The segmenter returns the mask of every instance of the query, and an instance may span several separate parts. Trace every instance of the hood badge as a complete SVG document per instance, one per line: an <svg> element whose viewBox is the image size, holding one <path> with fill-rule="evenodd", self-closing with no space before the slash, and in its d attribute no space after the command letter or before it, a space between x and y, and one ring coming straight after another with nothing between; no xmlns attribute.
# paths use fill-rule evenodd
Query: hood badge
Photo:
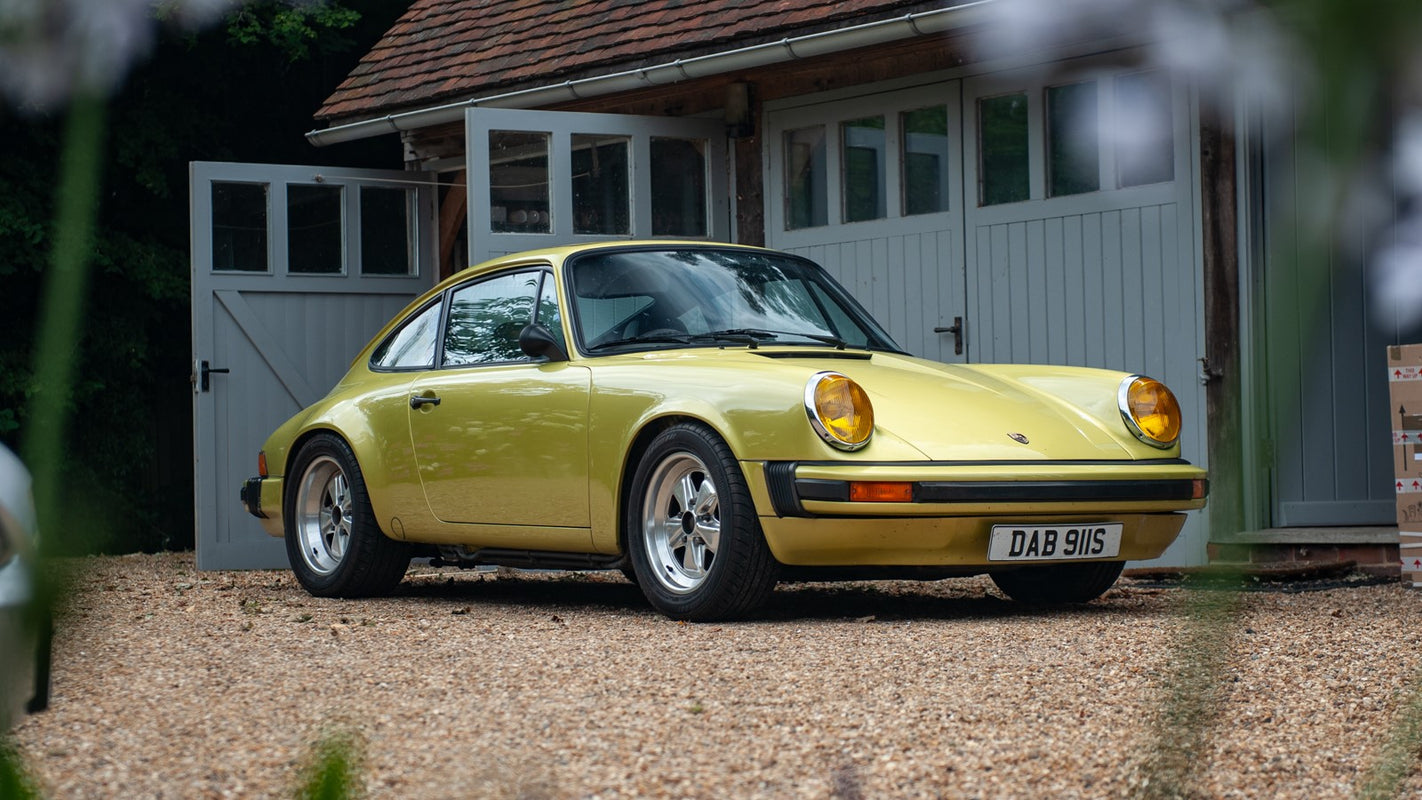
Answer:
<svg viewBox="0 0 1422 800"><path fill-rule="evenodd" d="M1011 432L1007 433L1008 437L1019 443L1025 445L1030 443L1028 437L1020 433Z"/></svg>

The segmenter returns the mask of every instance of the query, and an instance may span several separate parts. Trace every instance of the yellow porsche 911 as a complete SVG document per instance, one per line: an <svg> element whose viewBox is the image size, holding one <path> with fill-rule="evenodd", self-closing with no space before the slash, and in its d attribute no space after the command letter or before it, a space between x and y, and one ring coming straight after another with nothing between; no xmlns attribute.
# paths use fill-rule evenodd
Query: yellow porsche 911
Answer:
<svg viewBox="0 0 1422 800"><path fill-rule="evenodd" d="M449 564L623 570L658 610L677 619L706 620L741 616L765 602L782 575L989 575L1008 596L1031 603L1087 602L1108 590L1128 560L1156 558L1177 537L1188 511L1205 505L1206 473L1179 458L1180 409L1167 387L1147 377L1088 368L1014 365L950 365L904 353L848 294L811 261L781 252L726 244L647 242L577 246L505 256L460 272L418 299L374 337L331 393L281 426L267 441L240 498L271 535L284 537L293 571L308 592L323 596L370 596L393 590L415 556Z"/></svg>

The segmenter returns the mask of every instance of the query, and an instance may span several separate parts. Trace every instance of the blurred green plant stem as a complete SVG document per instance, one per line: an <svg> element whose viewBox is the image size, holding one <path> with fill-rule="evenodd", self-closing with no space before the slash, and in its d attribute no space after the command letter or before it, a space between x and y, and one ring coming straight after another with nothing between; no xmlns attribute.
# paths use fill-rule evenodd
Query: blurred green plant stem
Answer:
<svg viewBox="0 0 1422 800"><path fill-rule="evenodd" d="M29 424L23 436L22 457L32 474L36 512L42 543L59 535L55 529L64 437L68 421L84 305L87 292L92 236L96 226L98 189L106 107L102 96L82 91L75 95L70 107L61 154L53 255L39 314L39 334L34 358L36 378L28 412Z"/></svg>

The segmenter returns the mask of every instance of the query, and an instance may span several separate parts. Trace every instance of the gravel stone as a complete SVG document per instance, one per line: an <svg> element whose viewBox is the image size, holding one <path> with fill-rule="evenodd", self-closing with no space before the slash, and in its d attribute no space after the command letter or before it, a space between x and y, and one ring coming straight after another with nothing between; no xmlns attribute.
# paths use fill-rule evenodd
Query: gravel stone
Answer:
<svg viewBox="0 0 1422 800"><path fill-rule="evenodd" d="M77 559L56 639L52 708L20 722L10 739L49 798L232 798L293 796L317 740L341 732L358 741L365 794L370 798L1110 797L1139 793L1174 666L1172 644L1188 629L1187 590L1124 580L1100 601L1062 611L1033 610L1009 602L986 580L781 585L760 617L739 623L688 625L653 613L636 588L616 573L463 572L416 565L392 598L351 601L311 598L286 572L198 572L189 553ZM1351 798L1386 741L1413 683L1422 677L1422 593L1385 583L1293 593L1245 592L1236 624L1220 638L1219 712L1195 763L1194 795L1215 798ZM1415 762L1407 796L1422 796Z"/></svg>

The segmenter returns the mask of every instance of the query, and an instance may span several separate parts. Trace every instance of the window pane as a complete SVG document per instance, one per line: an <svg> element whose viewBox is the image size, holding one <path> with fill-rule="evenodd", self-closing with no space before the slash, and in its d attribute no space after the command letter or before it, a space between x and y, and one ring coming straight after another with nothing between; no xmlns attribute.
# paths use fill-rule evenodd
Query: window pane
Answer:
<svg viewBox="0 0 1422 800"><path fill-rule="evenodd" d="M408 275L414 273L413 227L411 223L410 212L414 194L413 190L372 187L360 187L360 222L361 273L371 275Z"/></svg>
<svg viewBox="0 0 1422 800"><path fill-rule="evenodd" d="M212 198L212 270L228 270L268 272L268 184L215 183L211 184Z"/></svg>
<svg viewBox="0 0 1422 800"><path fill-rule="evenodd" d="M549 134L500 131L490 131L490 174L491 232L551 233L549 189Z"/></svg>
<svg viewBox="0 0 1422 800"><path fill-rule="evenodd" d="M534 302L540 279L538 271L502 275L454 290L445 337L443 363L452 366L529 360L518 345L518 336L524 326L532 321Z"/></svg>
<svg viewBox="0 0 1422 800"><path fill-rule="evenodd" d="M902 113L901 118L903 159L901 163L904 211L905 215L941 212L948 210L949 182L949 168L946 106L936 106Z"/></svg>
<svg viewBox="0 0 1422 800"><path fill-rule="evenodd" d="M841 123L841 140L843 151L843 218L845 222L879 219L885 217L885 164L886 138L884 117L878 116Z"/></svg>
<svg viewBox="0 0 1422 800"><path fill-rule="evenodd" d="M434 303L408 322L378 346L372 356L372 365L379 368L429 368L433 366L440 307L440 303Z"/></svg>
<svg viewBox="0 0 1422 800"><path fill-rule="evenodd" d="M558 303L555 285L551 274L545 273L536 311L536 321L550 331L559 344L566 351L567 345L563 329L561 313Z"/></svg>
<svg viewBox="0 0 1422 800"><path fill-rule="evenodd" d="M1070 195L1096 191L1100 189L1097 83L1091 81L1062 86L1049 87L1046 92L1046 107L1048 142L1048 191L1050 196Z"/></svg>
<svg viewBox="0 0 1422 800"><path fill-rule="evenodd" d="M658 236L680 236L699 237L708 235L707 212L707 178L708 166L707 141L652 137L650 143L652 194L652 234Z"/></svg>
<svg viewBox="0 0 1422 800"><path fill-rule="evenodd" d="M785 207L786 229L793 229L827 225L827 177L825 130L822 126L787 131L784 138L785 150Z"/></svg>
<svg viewBox="0 0 1422 800"><path fill-rule="evenodd" d="M992 98L979 100L980 185L980 205L989 205L1027 200L1030 196L1028 142L1028 107L1026 94L1015 94Z"/></svg>
<svg viewBox="0 0 1422 800"><path fill-rule="evenodd" d="M580 234L630 234L629 151L629 139L625 137L614 137L583 134L575 134L571 137L572 149L572 181L574 232Z"/></svg>
<svg viewBox="0 0 1422 800"><path fill-rule="evenodd" d="M343 270L343 245L342 204L343 188L338 186L319 186L289 185L287 189L288 203L288 269L291 273L314 274L340 274Z"/></svg>
<svg viewBox="0 0 1422 800"><path fill-rule="evenodd" d="M1170 181L1174 179L1174 155L1171 87L1167 72L1160 70L1118 77L1115 82L1116 117L1113 121L1117 145L1118 186L1125 187Z"/></svg>

